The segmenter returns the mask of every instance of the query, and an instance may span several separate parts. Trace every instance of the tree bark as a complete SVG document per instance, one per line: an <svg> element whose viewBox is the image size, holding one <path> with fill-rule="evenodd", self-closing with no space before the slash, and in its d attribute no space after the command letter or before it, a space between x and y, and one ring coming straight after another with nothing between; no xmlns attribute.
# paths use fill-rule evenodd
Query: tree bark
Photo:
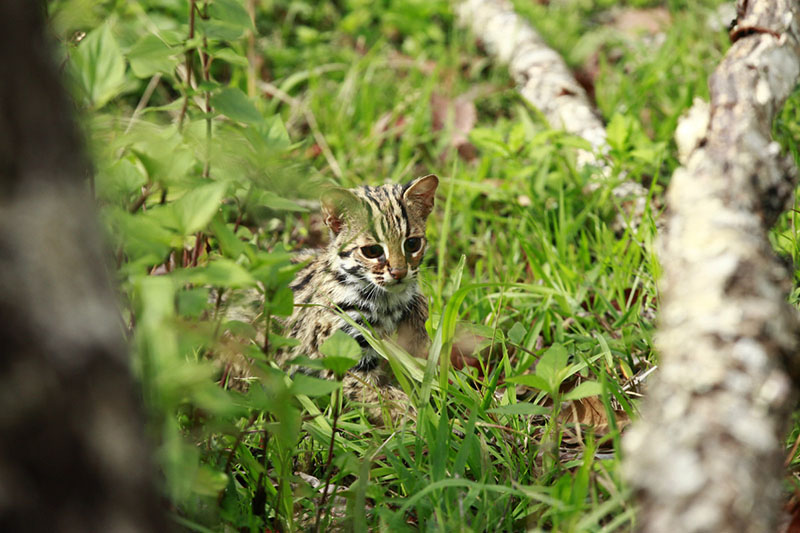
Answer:
<svg viewBox="0 0 800 533"><path fill-rule="evenodd" d="M785 433L796 396L800 326L797 313L785 300L792 278L772 252L766 232L793 197L797 171L790 157L781 157L779 146L770 139L771 123L800 77L800 5L794 0L740 0L738 23L731 32L733 46L709 80L711 99L708 116L698 105L677 131L686 162L673 175L667 196L666 231L662 238L662 303L657 341L661 357L660 374L647 393L640 422L623 439L627 455L626 471L641 502L640 527L647 532L775 532L780 508Z"/></svg>
<svg viewBox="0 0 800 533"><path fill-rule="evenodd" d="M0 530L75 532L98 531L161 531L166 528L153 478L140 412L134 396L120 323L88 187L89 167L44 34L44 1L0 1L0 47L5 53L0 65L0 269L0 406Z"/></svg>
<svg viewBox="0 0 800 533"><path fill-rule="evenodd" d="M549 47L527 21L515 13L513 6L508 0L467 0L457 4L456 10L461 23L471 28L473 32L500 61L509 65L510 74L519 85L521 95L535 107L541 111L553 127L560 128L584 139L592 145L593 151L579 150L578 155L578 165L583 166L587 164L603 167L604 163L595 155L608 153L605 128L590 102L584 90L576 80L560 55Z"/></svg>
<svg viewBox="0 0 800 533"><path fill-rule="evenodd" d="M609 150L604 124L591 103L584 89L577 81L562 57L548 46L544 40L525 19L517 15L510 0L464 0L456 3L456 12L461 23L469 28L502 63L507 63L512 77L518 84L521 96L536 108L540 110L552 127L562 129L589 142L591 150L578 149L576 163L579 168L589 165L598 168L595 177L602 179L611 176L611 169L605 157ZM637 182L627 181L615 187L613 191L615 197L633 199L628 214L637 224L645 212L648 191ZM621 213L614 225L620 229L628 225ZM599 182L589 183L589 190L597 188Z"/></svg>

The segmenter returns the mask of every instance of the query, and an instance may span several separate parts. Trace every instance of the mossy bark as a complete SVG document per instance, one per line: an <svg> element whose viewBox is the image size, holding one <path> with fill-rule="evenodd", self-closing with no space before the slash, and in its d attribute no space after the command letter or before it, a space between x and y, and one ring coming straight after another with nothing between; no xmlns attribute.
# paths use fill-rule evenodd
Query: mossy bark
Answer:
<svg viewBox="0 0 800 533"><path fill-rule="evenodd" d="M625 437L626 471L641 504L640 530L650 532L775 532L780 510L786 432L796 397L800 341L798 314L786 301L792 277L772 251L766 232L793 198L797 172L790 157L781 156L779 146L771 140L771 123L800 78L800 5L794 0L740 0L739 19L731 33L734 43L709 80L711 100L707 117L697 117L705 112L698 105L678 133L685 164L672 177L667 196L666 227L661 244L663 275L661 285L662 303L657 341L661 359L660 372L646 395L641 419Z"/></svg>
<svg viewBox="0 0 800 533"><path fill-rule="evenodd" d="M122 327L106 265L107 255L102 247L89 188L90 166L85 158L70 105L63 89L44 28L44 1L0 1L0 47L4 52L0 67L0 348L0 406L0 530L64 532L107 531L161 531L166 528L144 437L143 422L135 396L122 336Z"/></svg>

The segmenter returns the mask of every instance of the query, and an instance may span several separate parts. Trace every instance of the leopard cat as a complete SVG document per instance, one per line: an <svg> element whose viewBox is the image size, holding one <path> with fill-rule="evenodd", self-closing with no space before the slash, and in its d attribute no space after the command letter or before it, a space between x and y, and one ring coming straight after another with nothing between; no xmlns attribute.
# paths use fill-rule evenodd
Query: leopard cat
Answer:
<svg viewBox="0 0 800 533"><path fill-rule="evenodd" d="M339 329L356 340L362 349L361 359L344 377L342 389L348 398L364 406L369 419L380 422L385 412L394 420L412 413L410 403L402 390L392 385L386 363L367 342L359 330L346 322L339 313L345 313L356 323L370 330L379 338L395 337L400 345L415 357L425 357L430 343L424 325L428 315L427 302L418 287L417 278L426 247L426 222L434 206L434 198L439 179L434 175L426 175L403 185L392 184L375 187L366 186L352 189L337 188L326 192L321 199L322 213L332 238L325 249L299 254L295 261L307 263L296 275L290 286L294 294L295 310L285 323L285 331L300 344L278 356L278 364L284 366L295 357L304 355L313 359L323 357L318 348ZM323 372L321 377L332 378L331 372Z"/></svg>

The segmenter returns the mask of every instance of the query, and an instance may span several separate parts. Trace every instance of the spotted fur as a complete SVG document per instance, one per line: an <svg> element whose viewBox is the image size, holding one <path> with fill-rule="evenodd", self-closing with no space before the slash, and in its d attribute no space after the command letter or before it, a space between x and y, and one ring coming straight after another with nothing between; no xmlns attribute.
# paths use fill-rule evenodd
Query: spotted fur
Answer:
<svg viewBox="0 0 800 533"><path fill-rule="evenodd" d="M297 260L308 263L296 275L290 286L294 293L295 311L286 324L289 334L301 343L280 357L279 363L284 363L298 355L320 358L319 346L339 329L356 339L363 350L361 360L344 379L344 390L350 398L365 404L371 418L380 419L383 405L393 417L406 410L409 404L402 392L391 384L381 358L368 344L358 329L348 324L338 313L344 313L358 324L366 327L382 338L394 336L414 356L425 357L429 341L424 326L427 315L427 302L418 289L417 276L427 244L425 237L426 221L433 208L438 178L430 174L403 185L388 185L350 189L335 189L322 196L322 208L325 222L331 231L331 241L327 248L298 256Z"/></svg>

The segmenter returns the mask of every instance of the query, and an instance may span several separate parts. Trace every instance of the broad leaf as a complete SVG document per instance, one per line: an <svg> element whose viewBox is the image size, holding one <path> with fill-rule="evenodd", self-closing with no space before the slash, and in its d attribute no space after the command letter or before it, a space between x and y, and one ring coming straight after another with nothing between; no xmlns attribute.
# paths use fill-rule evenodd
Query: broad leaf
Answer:
<svg viewBox="0 0 800 533"><path fill-rule="evenodd" d="M228 186L226 182L214 182L194 188L174 203L180 231L186 236L204 228L212 219L218 210Z"/></svg>
<svg viewBox="0 0 800 533"><path fill-rule="evenodd" d="M265 119L257 125L258 132L269 147L276 149L282 149L286 148L291 144L291 140L280 115L277 114Z"/></svg>
<svg viewBox="0 0 800 533"><path fill-rule="evenodd" d="M244 7L242 1L232 0L215 0L209 7L209 15L212 18L243 30L253 28L253 24L250 15Z"/></svg>
<svg viewBox="0 0 800 533"><path fill-rule="evenodd" d="M211 221L210 227L216 237L222 252L225 256L235 260L246 251L247 244L238 238L223 220L221 216L217 215Z"/></svg>
<svg viewBox="0 0 800 533"><path fill-rule="evenodd" d="M294 309L293 291L287 287L280 287L269 301L269 308L272 315L279 316L290 316Z"/></svg>
<svg viewBox="0 0 800 533"><path fill-rule="evenodd" d="M111 32L109 24L104 25L92 31L81 41L72 54L72 62L78 77L85 91L91 106L97 110L121 92L125 79L125 61L118 45Z"/></svg>
<svg viewBox="0 0 800 533"><path fill-rule="evenodd" d="M361 357L362 349L353 338L341 330L338 330L322 344L319 349L322 354L328 356L332 356L345 357L357 360Z"/></svg>
<svg viewBox="0 0 800 533"><path fill-rule="evenodd" d="M154 35L148 34L138 41L130 50L127 56L130 63L132 72L138 77L142 78L146 78L158 73L169 73L175 68L177 60L174 51L160 39Z"/></svg>
<svg viewBox="0 0 800 533"><path fill-rule="evenodd" d="M180 291L177 295L178 310L181 315L195 318L199 317L208 306L209 294L209 288L197 287L196 288Z"/></svg>
<svg viewBox="0 0 800 533"><path fill-rule="evenodd" d="M613 148L620 151L624 149L631 129L630 119L620 114L614 114L610 120L606 129L607 135L607 143Z"/></svg>
<svg viewBox="0 0 800 533"><path fill-rule="evenodd" d="M515 322L507 334L508 338L512 343L516 344L520 344L524 338L527 332L526 328L519 322Z"/></svg>
<svg viewBox="0 0 800 533"><path fill-rule="evenodd" d="M334 372L338 379L358 363L358 359L348 358L350 357L333 356L329 356L322 359L322 363L323 367Z"/></svg>
<svg viewBox="0 0 800 533"><path fill-rule="evenodd" d="M548 381L538 375L528 374L511 377L506 379L506 383L509 383L521 385L544 391L550 393L551 390L549 381Z"/></svg>
<svg viewBox="0 0 800 533"><path fill-rule="evenodd" d="M302 394L310 397L315 397L324 396L329 394L341 386L341 382L330 380L316 378L299 373L294 376L292 385L289 392L296 395Z"/></svg>
<svg viewBox="0 0 800 533"><path fill-rule="evenodd" d="M248 98L240 89L233 87L228 87L211 97L211 104L217 111L231 119L240 122L251 124L257 124L263 121L263 117L252 102Z"/></svg>
<svg viewBox="0 0 800 533"><path fill-rule="evenodd" d="M174 275L185 282L201 285L210 285L218 287L237 288L251 287L255 285L255 281L248 271L239 265L228 259L220 258L210 263L206 266L178 271Z"/></svg>
<svg viewBox="0 0 800 533"><path fill-rule="evenodd" d="M272 209L276 210L300 212L307 212L307 209L290 200L281 197L270 191L264 191L261 195L261 204Z"/></svg>
<svg viewBox="0 0 800 533"><path fill-rule="evenodd" d="M550 385L554 391L560 383L555 382L557 374L567 366L568 354L565 348L560 344L556 343L546 350L537 364L535 374L546 380Z"/></svg>
<svg viewBox="0 0 800 533"><path fill-rule="evenodd" d="M585 381L564 395L562 399L564 401L575 400L592 396L597 396L602 394L602 386L599 382L593 381Z"/></svg>

